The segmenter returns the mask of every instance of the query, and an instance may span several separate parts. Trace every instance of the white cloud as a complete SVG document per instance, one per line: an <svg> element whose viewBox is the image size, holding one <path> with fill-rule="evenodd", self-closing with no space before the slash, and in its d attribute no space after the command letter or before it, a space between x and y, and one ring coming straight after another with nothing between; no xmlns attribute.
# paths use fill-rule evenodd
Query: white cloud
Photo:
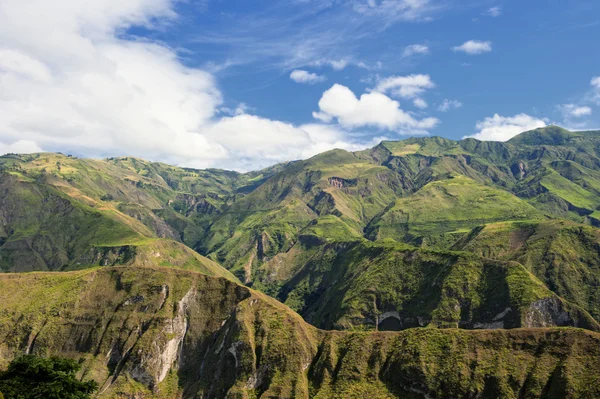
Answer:
<svg viewBox="0 0 600 399"><path fill-rule="evenodd" d="M173 10L173 0L97 0L90 2L75 0L29 0L5 0L0 3L0 146L0 152L59 151L94 157L128 155L177 164L199 167L217 166L240 169L256 168L281 161L300 158L317 149L361 147L360 142L348 138L348 133L342 129L315 125L298 126L249 115L247 106L241 105L230 111L231 117L218 116L228 112L222 106L222 95L213 76L208 72L183 65L175 51L160 43L127 38L123 33L131 25L142 25L149 29L172 22L178 17ZM328 128L329 135L313 133Z"/></svg>
<svg viewBox="0 0 600 399"><path fill-rule="evenodd" d="M29 140L19 140L9 144L0 143L0 155L11 153L25 154L32 153L40 152L44 151L34 142Z"/></svg>
<svg viewBox="0 0 600 399"><path fill-rule="evenodd" d="M412 74L414 75L402 76L393 76L380 80L377 85L373 90L374 91L384 93L390 93L394 96L404 98L414 98L426 91L428 89L435 87L434 83L431 79L429 75L419 74Z"/></svg>
<svg viewBox="0 0 600 399"><path fill-rule="evenodd" d="M600 76L596 76L598 77L593 77L590 82L591 86L595 88L600 89Z"/></svg>
<svg viewBox="0 0 600 399"><path fill-rule="evenodd" d="M436 126L440 122L435 118L416 119L409 113L402 110L398 102L379 92L364 93L358 99L349 88L335 83L331 88L324 92L319 102L320 111L313 113L314 117L325 122L329 122L335 119L343 126L349 128L372 126L402 133L412 132L421 133Z"/></svg>
<svg viewBox="0 0 600 399"><path fill-rule="evenodd" d="M502 15L502 11L501 7L497 6L496 6L489 8L484 14L488 16L495 17L493 18L498 17Z"/></svg>
<svg viewBox="0 0 600 399"><path fill-rule="evenodd" d="M415 98L413 101L413 105L418 108L421 109L426 109L428 106L428 104L424 99L420 98Z"/></svg>
<svg viewBox="0 0 600 399"><path fill-rule="evenodd" d="M480 131L474 135L467 137L470 137L484 141L506 141L523 132L546 126L546 123L542 120L526 114L520 114L510 117L505 117L495 114L494 116L486 118L482 121L477 122L476 128Z"/></svg>
<svg viewBox="0 0 600 399"><path fill-rule="evenodd" d="M323 76L303 70L293 70L290 75L290 79L298 83L314 84L316 83L325 81L327 79Z"/></svg>
<svg viewBox="0 0 600 399"><path fill-rule="evenodd" d="M284 160L292 160L310 157L324 151L334 148L341 148L349 150L365 149L369 144L350 140L347 132L338 127L319 124L309 124L297 126L284 122L271 120L253 115L244 114L231 117L222 118L216 123L210 126L205 133L207 139L227 148L228 157L221 162L217 162L217 166L226 166L230 164L230 158L235 156L238 169L246 170L259 167L265 167Z"/></svg>
<svg viewBox="0 0 600 399"><path fill-rule="evenodd" d="M461 45L453 47L454 52L463 52L470 55L475 55L490 52L492 51L492 45L491 41L485 41L469 40Z"/></svg>
<svg viewBox="0 0 600 399"><path fill-rule="evenodd" d="M446 112L452 109L457 109L462 107L463 105L460 101L456 100L454 100L444 99L442 103L438 108L438 110L442 112Z"/></svg>
<svg viewBox="0 0 600 399"><path fill-rule="evenodd" d="M403 56L406 57L410 57L414 55L424 55L429 53L429 49L428 46L419 44L414 44L406 47L403 52Z"/></svg>
<svg viewBox="0 0 600 399"><path fill-rule="evenodd" d="M9 49L0 49L0 73L17 75L23 78L45 83L50 83L52 79L51 73L46 65L37 60L15 50Z"/></svg>
<svg viewBox="0 0 600 399"><path fill-rule="evenodd" d="M563 114L566 118L573 117L577 118L593 114L592 113L592 109L588 106L581 106L574 104L564 104L557 107Z"/></svg>

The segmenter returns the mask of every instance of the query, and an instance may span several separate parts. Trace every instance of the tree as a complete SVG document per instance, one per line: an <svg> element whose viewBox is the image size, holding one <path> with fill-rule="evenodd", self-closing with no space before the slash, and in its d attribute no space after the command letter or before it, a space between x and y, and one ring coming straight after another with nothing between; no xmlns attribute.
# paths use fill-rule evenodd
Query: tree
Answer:
<svg viewBox="0 0 600 399"><path fill-rule="evenodd" d="M76 361L57 357L43 358L32 355L25 355L15 359L9 364L8 369L0 374L0 391L6 399L86 399L90 398L92 393L98 389L96 381L79 381L76 377L76 373L81 367Z"/></svg>

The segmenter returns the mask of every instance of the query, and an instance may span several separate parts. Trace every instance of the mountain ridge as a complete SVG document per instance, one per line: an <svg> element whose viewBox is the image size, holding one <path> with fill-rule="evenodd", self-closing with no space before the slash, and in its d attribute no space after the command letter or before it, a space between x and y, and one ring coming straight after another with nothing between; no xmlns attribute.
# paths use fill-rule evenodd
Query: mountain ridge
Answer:
<svg viewBox="0 0 600 399"><path fill-rule="evenodd" d="M328 277L336 263L306 263L310 256L323 256L334 241L341 252L359 238L381 243L389 239L411 246L419 254L420 248L440 251L438 268L444 263L440 259L456 256L445 251L452 249L474 229L500 222L558 220L566 219L594 226L600 202L600 160L593 148L582 152L579 144L565 147L573 138L600 141L600 135L593 133L571 133L555 126L523 133L507 143L485 142L469 139L454 141L439 137L412 138L401 141L385 141L371 149L351 153L343 150L333 150L305 160L276 165L265 170L243 174L227 171L180 168L130 157L119 157L98 161L48 153L0 158L0 168L10 177L5 179L7 202L22 205L22 213L11 209L11 218L20 231L5 221L0 257L6 264L24 262L34 271L36 260L60 255L54 263L68 269L82 263L77 256L91 263L117 264L124 260L117 254L125 248L146 248L129 244L149 242L156 238L180 242L208 257L204 267L211 261L221 264L243 282L285 301L292 300L297 311L312 308L305 303L321 296L319 291L339 289L322 284L339 284ZM74 247L66 229L48 237L42 229L53 230L49 224L23 223L29 208L21 200L25 189L53 192L75 209L89 209L94 218L119 227L132 243L113 235L114 250L108 250L102 241L81 240L81 247ZM378 313L399 310L402 302L383 300L384 291L375 289L375 313L351 307L338 319L321 318L322 326L350 328L377 328ZM561 289L531 266L526 266L538 282L542 281L574 307L592 309L591 300L584 300L574 287ZM490 322L463 315L457 320L464 325L483 325ZM171 259L202 259L181 247ZM354 312L364 315L350 323L338 323ZM357 257L354 263L341 263L349 270L368 260ZM306 293L302 275L313 280L317 276ZM106 257L82 255L90 247L91 253L107 253ZM364 303L371 294L364 291L357 303ZM74 218L70 225L91 224ZM469 308L472 298L458 306ZM94 238L99 236L99 228L92 228ZM522 142L535 142L536 146L517 144ZM381 250L395 252L380 245ZM410 273L423 273L418 268Z"/></svg>
<svg viewBox="0 0 600 399"><path fill-rule="evenodd" d="M372 396L377 398L506 397L594 397L598 370L600 315L600 132L570 133L554 126L525 133L508 142L454 141L438 137L383 142L370 149L354 152L336 150L249 173L182 168L126 156L95 160L50 153L0 156L0 271L0 318L0 368L20 353L69 356L83 363L82 376L100 382L100 398L339 398Z"/></svg>

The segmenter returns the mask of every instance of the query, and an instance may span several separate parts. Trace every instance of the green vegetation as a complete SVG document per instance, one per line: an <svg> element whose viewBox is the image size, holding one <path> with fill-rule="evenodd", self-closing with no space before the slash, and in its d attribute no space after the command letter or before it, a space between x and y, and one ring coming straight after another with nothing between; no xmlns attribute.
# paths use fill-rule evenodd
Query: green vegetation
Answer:
<svg viewBox="0 0 600 399"><path fill-rule="evenodd" d="M56 357L42 358L32 355L26 355L13 359L5 372L0 373L0 391L5 399L34 399L38 398L59 399L82 399L91 398L91 394L97 390L98 386L95 381L78 381L75 374L80 370L81 366L73 360Z"/></svg>
<svg viewBox="0 0 600 399"><path fill-rule="evenodd" d="M551 172L541 180L541 185L550 192L576 207L586 209L596 209L600 204L600 199L597 193L593 193L586 190L579 185L563 177L555 172Z"/></svg>
<svg viewBox="0 0 600 399"><path fill-rule="evenodd" d="M83 366L77 377L99 381L101 396L173 398L185 391L185 397L383 397L595 397L600 304L600 132L570 132L555 126L524 133L505 143L425 137L385 143L356 153L336 149L314 157L249 173L183 168L126 157L90 161L60 154L5 155L0 160L0 268L9 274L0 275L0 367L24 352L45 356L59 354L79 360ZM343 331L324 332L314 327Z"/></svg>
<svg viewBox="0 0 600 399"><path fill-rule="evenodd" d="M59 273L6 274L1 276L0 300L4 303L0 328L0 362L6 367L20 352L18 343L25 342L30 353L46 356L61 354L77 361L81 366L77 380L97 380L101 398L144 397L148 398L205 397L269 397L360 398L367 394L374 398L469 397L534 397L567 398L596 397L600 394L597 378L600 367L600 334L574 328L554 328L471 331L452 329L421 328L392 333L328 332L310 326L288 308L267 296L224 279L207 277L194 272L169 268L114 267ZM54 296L39 300L45 293Z"/></svg>
<svg viewBox="0 0 600 399"><path fill-rule="evenodd" d="M600 326L582 307L561 300L537 278L519 263L488 260L462 252L427 251L392 242L374 243L359 242L325 244L312 250L310 258L296 259L300 265L274 295L316 326L329 329L357 330L397 330L415 327L472 328L501 328L532 327L546 325L570 325L599 330ZM543 314L544 320L538 319L537 308L543 304L556 308Z"/></svg>
<svg viewBox="0 0 600 399"><path fill-rule="evenodd" d="M308 159L249 173L181 168L130 157L90 160L49 153L0 157L0 195L6 211L0 215L0 266L4 271L77 270L99 266L165 266L187 269L240 281L284 301L318 327L345 329L402 329L415 326L478 328L488 326L579 325L594 329L600 316L597 287L600 280L599 239L591 225L600 225L600 157L600 135L596 132L573 133L553 126L524 133L504 144L466 139L458 142L438 137L414 138L398 142L387 141L369 150L353 153L336 149ZM569 228L553 228L561 223L571 223ZM543 316L532 314L541 307ZM494 319L508 309L504 318Z"/></svg>
<svg viewBox="0 0 600 399"><path fill-rule="evenodd" d="M445 241L455 242L461 235L477 225L491 222L530 219L541 216L537 210L519 198L505 191L479 184L467 177L458 175L446 180L437 180L426 185L414 194L397 200L394 205L372 221L368 228L370 239L392 238L401 242L413 242L428 245L433 241L432 246L436 246L436 237L448 236Z"/></svg>
<svg viewBox="0 0 600 399"><path fill-rule="evenodd" d="M517 261L523 265L557 294L588 311L596 320L600 319L600 245L600 231L593 227L580 225L566 221L546 221L548 222L503 223L486 226L482 229L476 229L465 239L456 245L456 249L466 250L486 257Z"/></svg>

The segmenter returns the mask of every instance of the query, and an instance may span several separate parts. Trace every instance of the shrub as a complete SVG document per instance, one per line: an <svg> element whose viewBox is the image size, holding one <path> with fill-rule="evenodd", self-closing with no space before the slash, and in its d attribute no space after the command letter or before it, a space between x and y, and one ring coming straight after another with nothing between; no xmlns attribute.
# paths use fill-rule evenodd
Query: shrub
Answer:
<svg viewBox="0 0 600 399"><path fill-rule="evenodd" d="M80 365L73 360L56 357L43 358L32 355L25 355L15 359L9 364L8 369L0 374L0 390L6 399L32 399L36 398L61 399L89 399L92 393L98 389L96 381L81 381L76 378L76 372L80 369Z"/></svg>

